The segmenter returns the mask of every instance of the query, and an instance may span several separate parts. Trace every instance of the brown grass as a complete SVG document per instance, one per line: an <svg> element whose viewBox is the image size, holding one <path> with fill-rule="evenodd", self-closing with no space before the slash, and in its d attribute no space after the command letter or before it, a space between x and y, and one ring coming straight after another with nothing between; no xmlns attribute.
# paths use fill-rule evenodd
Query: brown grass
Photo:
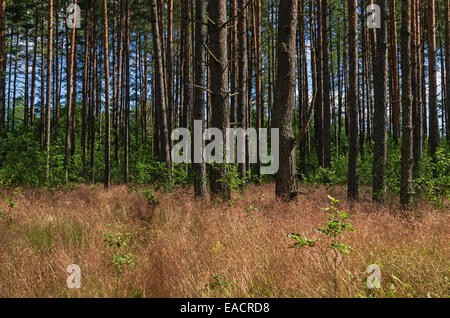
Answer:
<svg viewBox="0 0 450 318"><path fill-rule="evenodd" d="M407 215L400 214L394 201L382 205L370 203L370 194L366 191L359 202L350 205L346 200L345 187L301 187L302 194L298 203L285 204L274 199L274 185L249 186L245 193L234 193L233 202L220 205L193 200L190 190L180 189L170 193L156 193L161 203L156 206L147 205L145 198L138 192L128 192L125 186L117 186L105 193L102 188L82 185L70 192L24 189L13 199L17 206L12 209L5 201L13 190L2 190L0 208L3 215L0 219L0 297L334 297L333 268L327 260L323 245L301 251L287 248L293 242L285 236L293 231L314 239L321 236L315 229L324 222L327 213L320 209L328 206L327 194L340 199L339 208L354 215L350 222L357 231L346 235L344 242L356 249L350 256L341 258L338 270L338 297L449 297L449 255L449 207L435 209L427 202L419 201L417 209ZM117 229L122 233L131 232L130 243L116 252L104 242L104 234ZM369 290L366 286L366 267L375 262L381 267L381 290ZM121 254L132 253L135 260L134 266L127 266L120 276L111 264L111 253ZM82 271L81 289L68 289L66 267L73 263L78 264Z"/></svg>

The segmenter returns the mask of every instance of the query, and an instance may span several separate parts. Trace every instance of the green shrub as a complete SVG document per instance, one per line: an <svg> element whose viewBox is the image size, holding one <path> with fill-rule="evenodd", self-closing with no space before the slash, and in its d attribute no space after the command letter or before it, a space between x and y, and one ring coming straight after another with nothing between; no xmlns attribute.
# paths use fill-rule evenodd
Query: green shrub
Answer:
<svg viewBox="0 0 450 318"><path fill-rule="evenodd" d="M418 167L417 175L414 182L415 191L420 194L425 198L438 204L439 205L443 205L442 199L450 199L450 152L443 145L437 149L435 161L427 155L421 162Z"/></svg>
<svg viewBox="0 0 450 318"><path fill-rule="evenodd" d="M132 170L131 179L132 182L138 184L152 184L163 187L164 189L168 190L172 189L174 185L188 186L189 180L185 170L185 165L181 164L179 165L175 165L172 171L171 171L164 162L152 161L146 162L138 162Z"/></svg>

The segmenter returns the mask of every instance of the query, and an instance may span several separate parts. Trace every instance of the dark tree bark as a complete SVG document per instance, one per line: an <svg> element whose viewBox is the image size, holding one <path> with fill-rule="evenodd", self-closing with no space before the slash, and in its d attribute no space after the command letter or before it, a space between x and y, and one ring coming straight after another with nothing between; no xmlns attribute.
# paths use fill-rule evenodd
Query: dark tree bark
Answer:
<svg viewBox="0 0 450 318"><path fill-rule="evenodd" d="M322 2L321 0L317 2L317 11L316 18L317 16L316 29L316 35L315 54L316 68L315 72L316 80L315 79L317 94L317 98L315 102L314 119L315 144L317 156L318 164L319 166L324 167L324 154L323 131L323 78L322 61L323 63L321 45L322 47L322 30L323 26L322 15Z"/></svg>
<svg viewBox="0 0 450 318"><path fill-rule="evenodd" d="M183 118L182 127L188 128L189 124L190 110L191 105L190 84L190 48L189 27L190 15L189 0L183 0L182 7L182 49L183 69L182 73L183 81L182 79L183 103Z"/></svg>
<svg viewBox="0 0 450 318"><path fill-rule="evenodd" d="M6 27L5 22L5 0L0 1L0 142L2 139L3 134L5 119L5 97L6 79L6 65L5 42L5 31ZM36 47L36 40L35 45Z"/></svg>
<svg viewBox="0 0 450 318"><path fill-rule="evenodd" d="M40 143L41 149L44 149L45 143L44 131L46 126L45 105L45 58L46 60L45 53L45 43L44 30L45 24L44 19L45 21L44 6L44 0L41 0L41 7L40 5L41 15L40 35L41 41L41 58L40 81L40 128ZM8 91L8 108L9 106L9 97L10 95Z"/></svg>
<svg viewBox="0 0 450 318"><path fill-rule="evenodd" d="M445 8L446 15L445 13L446 20L445 37L446 57L445 61L446 65L446 91L447 107L446 111L448 115L447 126L447 140L450 140L450 101L449 103L450 95L450 0L446 0L445 3L446 7Z"/></svg>
<svg viewBox="0 0 450 318"><path fill-rule="evenodd" d="M403 208L410 209L412 205L413 186L412 181L413 155L413 141L412 118L411 74L410 62L411 56L411 0L406 0L402 2L402 19L401 42L401 58L402 80L402 144L401 167L401 185L400 200Z"/></svg>
<svg viewBox="0 0 450 318"><path fill-rule="evenodd" d="M322 29L322 42L321 44L322 54L323 98L323 136L322 140L323 146L323 164L324 168L331 169L331 143L330 120L330 109L331 105L330 98L330 81L329 58L329 45L330 47L329 38L330 31L329 16L329 7L330 5L329 0L322 0Z"/></svg>
<svg viewBox="0 0 450 318"><path fill-rule="evenodd" d="M92 57L91 70L90 105L89 116L90 120L89 123L90 145L90 175L92 183L96 182L95 181L95 145L96 127L95 108L97 97L97 52L96 29L96 17L95 8L96 0L91 0L90 10L91 12L90 16L93 22L92 24L91 35L92 41L91 45L92 51L91 55Z"/></svg>
<svg viewBox="0 0 450 318"><path fill-rule="evenodd" d="M263 96L263 92L261 58L262 58L261 53L261 4L259 0L255 0L254 3L255 11L254 13L256 21L255 22L255 61L256 83L256 88L255 86L256 94L256 127L257 131L264 126L264 115ZM259 159L256 165L256 169L258 177L260 177L260 163ZM259 147L259 133L258 135L258 147ZM259 148L257 149L259 154Z"/></svg>
<svg viewBox="0 0 450 318"><path fill-rule="evenodd" d="M338 87L338 114L337 125L338 127L336 144L337 156L339 157L341 153L341 146L342 124L342 110L343 102L342 98L343 94L342 89L342 82L341 59L341 27L339 27L337 33L337 65Z"/></svg>
<svg viewBox="0 0 450 318"><path fill-rule="evenodd" d="M77 48L78 35L75 31L74 54L73 66L72 75L72 86L71 84L72 91L71 104L72 108L71 115L71 132L70 143L71 141L70 150L70 158L73 164L74 160L74 157L76 149L76 136L77 114L77 104L76 100L77 96Z"/></svg>
<svg viewBox="0 0 450 318"><path fill-rule="evenodd" d="M247 24L246 1L238 1L238 89L237 114L238 127L245 129L247 128L248 112L248 68L247 35ZM246 177L246 166L245 162L239 164L239 173L241 178ZM246 142L245 143L242 149L246 149Z"/></svg>
<svg viewBox="0 0 450 318"><path fill-rule="evenodd" d="M120 158L119 154L120 140L119 132L120 124L120 113L122 97L122 75L123 53L123 35L124 23L123 4L123 0L120 0L118 33L117 48L117 69L116 92L115 109L114 126L114 154L116 165L119 166L120 164Z"/></svg>
<svg viewBox="0 0 450 318"><path fill-rule="evenodd" d="M60 112L60 77L59 54L59 31L58 33L59 19L58 8L56 8L55 22L56 27L55 46L55 84L54 105L55 109L54 126L54 140L57 141L58 139L59 126Z"/></svg>
<svg viewBox="0 0 450 318"><path fill-rule="evenodd" d="M378 201L384 201L386 189L386 161L387 151L386 140L387 142L386 127L387 123L386 119L387 115L386 110L387 85L386 81L387 77L387 27L386 0L377 0L381 10L381 28L376 29L376 55L373 59L373 70L377 70L374 73L374 96L375 100L374 107L374 148L373 171L373 200Z"/></svg>
<svg viewBox="0 0 450 318"><path fill-rule="evenodd" d="M29 106L28 101L29 101L28 97L29 85L28 87L29 81L29 74L28 69L29 59L29 55L28 48L29 50L28 41L28 30L29 29L25 28L25 78L25 85L24 90L25 88L24 97L24 123L26 128L28 128L29 120Z"/></svg>
<svg viewBox="0 0 450 318"><path fill-rule="evenodd" d="M14 70L13 89L12 108L12 112L11 116L8 116L8 120L11 121L11 131L15 131L15 120L16 114L15 116L16 104L17 77L18 65L19 55L19 51L17 48L14 60ZM15 47L18 48L19 44L19 30L16 35L16 42ZM43 112L47 111L43 108L46 106L42 106L42 111L44 115L42 116L46 116L46 113Z"/></svg>
<svg viewBox="0 0 450 318"><path fill-rule="evenodd" d="M298 194L298 190L296 170L296 157L294 139L292 125L292 113L295 102L296 78L296 38L297 18L298 0L288 0L280 2L279 10L278 25L277 58L278 57L276 82L275 87L275 107L273 111L273 128L280 128L280 149L279 154L280 166L276 178L276 196L285 201L297 200Z"/></svg>
<svg viewBox="0 0 450 318"><path fill-rule="evenodd" d="M169 168L170 166L170 154L168 130L167 117L167 112L165 96L165 89L163 71L162 53L160 35L159 24L156 20L158 16L157 12L156 1L152 0L151 3L151 17L153 41L153 51L155 63L155 99L155 108L157 117L161 125L160 135L161 143L160 161L166 163Z"/></svg>
<svg viewBox="0 0 450 318"><path fill-rule="evenodd" d="M6 126L5 129L6 132L9 131L9 126L10 106L10 100L11 80L12 76L8 75L8 83L7 102L7 108L5 111L7 119L8 118L5 123ZM11 74L12 70L12 56L9 57L8 70L8 74ZM42 141L41 128L40 130L40 143L42 149ZM11 34L11 42L12 44L14 33L13 35L14 31L12 29ZM8 60L8 56L6 56L7 61Z"/></svg>
<svg viewBox="0 0 450 318"><path fill-rule="evenodd" d="M174 95L173 88L173 0L168 0L167 3L168 12L167 33L167 46L166 51L167 73L167 110L168 116L167 120L168 124L168 136L170 137L172 133L173 127L173 114L174 110L173 93Z"/></svg>
<svg viewBox="0 0 450 318"><path fill-rule="evenodd" d="M103 18L104 40L104 49L105 71L105 159L104 186L106 190L110 187L110 89L109 66L109 44L108 25L107 0L103 0Z"/></svg>
<svg viewBox="0 0 450 318"><path fill-rule="evenodd" d="M358 101L358 58L357 7L357 0L348 0L348 6L349 28L348 36L349 50L349 67L348 78L349 82L348 97L349 119L349 148L348 171L348 198L351 200L357 200L359 191L358 188L358 140L359 136L358 127L358 114L359 110Z"/></svg>
<svg viewBox="0 0 450 318"><path fill-rule="evenodd" d="M420 26L421 22L420 15L420 0L413 0L413 7L412 18L414 23L412 23L412 45L411 49L412 53L411 80L413 111L413 149L415 166L413 167L417 168L417 163L422 159L423 153L423 122L421 85L422 77L422 71L421 54L424 54L421 50L421 42L420 37L421 31Z"/></svg>
<svg viewBox="0 0 450 318"><path fill-rule="evenodd" d="M205 96L204 92L205 80L205 55L206 33L204 25L205 21L206 6L204 0L195 0L195 47L194 70L195 87L194 90L194 120L201 122L201 134L203 137L204 129L205 107ZM200 197L206 197L206 165L203 159L204 146L204 142L202 138L200 163L193 163L194 183L194 195ZM194 152L193 155L195 157Z"/></svg>
<svg viewBox="0 0 450 318"><path fill-rule="evenodd" d="M208 13L209 21L208 26L210 53L208 57L210 72L211 110L211 126L221 130L224 142L226 130L229 126L228 103L228 72L227 67L228 63L227 44L227 31L225 25L227 17L226 0L210 0L208 4ZM224 200L230 200L230 188L226 177L227 171L227 164L221 164L211 168L210 175L210 189L212 198L219 197Z"/></svg>
<svg viewBox="0 0 450 318"><path fill-rule="evenodd" d="M89 53L90 49L90 36L89 17L86 22L86 27L84 31L85 37L84 67L83 76L82 90L83 94L82 105L82 125L81 138L82 160L83 174L85 173L86 163L86 145L87 123L88 96L88 82L90 57Z"/></svg>
<svg viewBox="0 0 450 318"><path fill-rule="evenodd" d="M51 88L52 62L53 28L53 0L49 0L49 6L48 10L49 14L48 23L48 41L47 64L47 74L46 111L46 138L45 142L46 146L46 175L47 181L49 178L49 170L50 168L49 164L50 158L50 143L51 109Z"/></svg>
<svg viewBox="0 0 450 318"><path fill-rule="evenodd" d="M236 93L238 85L239 86L237 81L238 77L238 67L236 55L237 47L237 25L235 17L237 16L237 9L236 0L230 0L230 14L231 18L229 30L230 34L230 57L229 55L230 63L230 86L232 95L230 99L231 103L231 112L230 117L231 125L234 126L237 121L237 104L238 96Z"/></svg>
<svg viewBox="0 0 450 318"><path fill-rule="evenodd" d="M64 160L65 174L66 182L68 182L69 161L71 138L71 125L73 96L72 93L73 70L75 55L76 28L76 23L73 23L73 26L71 34L71 41L68 71L67 78L68 76L67 87L67 98L66 109L67 113L66 118L65 155ZM74 2L75 8L77 4L76 0ZM77 85L74 82L73 85ZM73 15L76 16L76 14Z"/></svg>
<svg viewBox="0 0 450 318"><path fill-rule="evenodd" d="M440 140L437 101L437 77L436 54L436 39L435 6L435 0L427 0L428 5L427 12L428 53L429 84L429 147L430 155L434 158Z"/></svg>
<svg viewBox="0 0 450 318"><path fill-rule="evenodd" d="M32 66L31 85L30 106L30 123L32 127L34 124L35 97L36 83L37 60L37 52L38 24L38 11L36 7L35 12L35 18L34 22L35 26L34 29L35 29L34 33L33 42L33 59ZM0 98L1 100L1 95Z"/></svg>
<svg viewBox="0 0 450 318"><path fill-rule="evenodd" d="M397 28L396 17L396 0L389 0L390 12L390 20L389 26L390 30L389 35L390 35L389 58L390 91L390 104L392 111L392 126L393 137L395 144L399 144L398 143L400 136L400 88L399 83L398 60Z"/></svg>
<svg viewBox="0 0 450 318"><path fill-rule="evenodd" d="M129 164L130 142L130 0L126 0L125 5L126 14L125 19L125 39L124 43L125 47L125 57L124 61L125 65L125 91L124 116L125 124L124 135L124 179L126 184L130 183L129 182ZM152 26L153 22L157 25L156 19L157 15L156 4L154 0L153 0L151 4L151 13L155 15L152 18ZM164 80L162 76L161 77L162 84L160 92L162 96L161 98L164 100ZM159 51L159 59L161 56L160 42L157 47ZM159 36L158 28L156 30L158 35Z"/></svg>

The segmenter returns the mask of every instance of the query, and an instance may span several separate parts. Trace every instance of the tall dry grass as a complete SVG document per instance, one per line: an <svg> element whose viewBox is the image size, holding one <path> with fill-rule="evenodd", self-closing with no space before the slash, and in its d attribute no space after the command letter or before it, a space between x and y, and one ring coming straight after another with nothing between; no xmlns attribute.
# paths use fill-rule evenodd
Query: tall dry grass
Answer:
<svg viewBox="0 0 450 318"><path fill-rule="evenodd" d="M303 187L298 203L285 204L274 199L274 185L249 186L245 193L235 193L231 202L220 205L193 200L190 190L179 189L171 193L155 193L161 204L152 207L140 192L129 192L125 186L117 186L105 193L102 188L82 185L70 192L23 189L14 197L12 190L2 190L0 208L3 215L0 219L0 297L334 297L334 269L328 260L323 245L301 251L287 248L293 243L285 236L293 231L315 239L321 236L315 229L324 222L327 213L321 209L328 206L327 194L343 201L338 204L339 208L354 215L349 221L357 231L346 235L344 242L356 249L350 256L341 258L337 273L337 297L448 297L450 293L449 208L435 209L425 202L419 201L417 209L407 215L401 214L394 201L381 205L370 202L370 193L363 193L360 201L350 205L346 200L345 187ZM377 263L381 268L381 290L370 290L366 287L367 265ZM129 244L116 250L105 243L104 235L112 230L130 234ZM81 289L70 289L65 285L68 274L66 269L69 264L78 264L82 272ZM113 253L131 255L135 266L125 265L121 274L111 263ZM6 201L8 197L14 198L15 208Z"/></svg>

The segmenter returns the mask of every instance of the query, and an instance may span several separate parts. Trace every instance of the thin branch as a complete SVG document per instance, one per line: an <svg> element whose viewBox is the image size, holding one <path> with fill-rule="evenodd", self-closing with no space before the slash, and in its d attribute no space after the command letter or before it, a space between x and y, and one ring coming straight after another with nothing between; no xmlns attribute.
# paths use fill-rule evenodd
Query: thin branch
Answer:
<svg viewBox="0 0 450 318"><path fill-rule="evenodd" d="M297 147L298 145L305 135L307 130L308 130L310 123L312 119L313 112L315 103L316 102L317 90L316 90L313 97L310 108L308 114L308 119L301 131L294 139L292 144L293 148Z"/></svg>

